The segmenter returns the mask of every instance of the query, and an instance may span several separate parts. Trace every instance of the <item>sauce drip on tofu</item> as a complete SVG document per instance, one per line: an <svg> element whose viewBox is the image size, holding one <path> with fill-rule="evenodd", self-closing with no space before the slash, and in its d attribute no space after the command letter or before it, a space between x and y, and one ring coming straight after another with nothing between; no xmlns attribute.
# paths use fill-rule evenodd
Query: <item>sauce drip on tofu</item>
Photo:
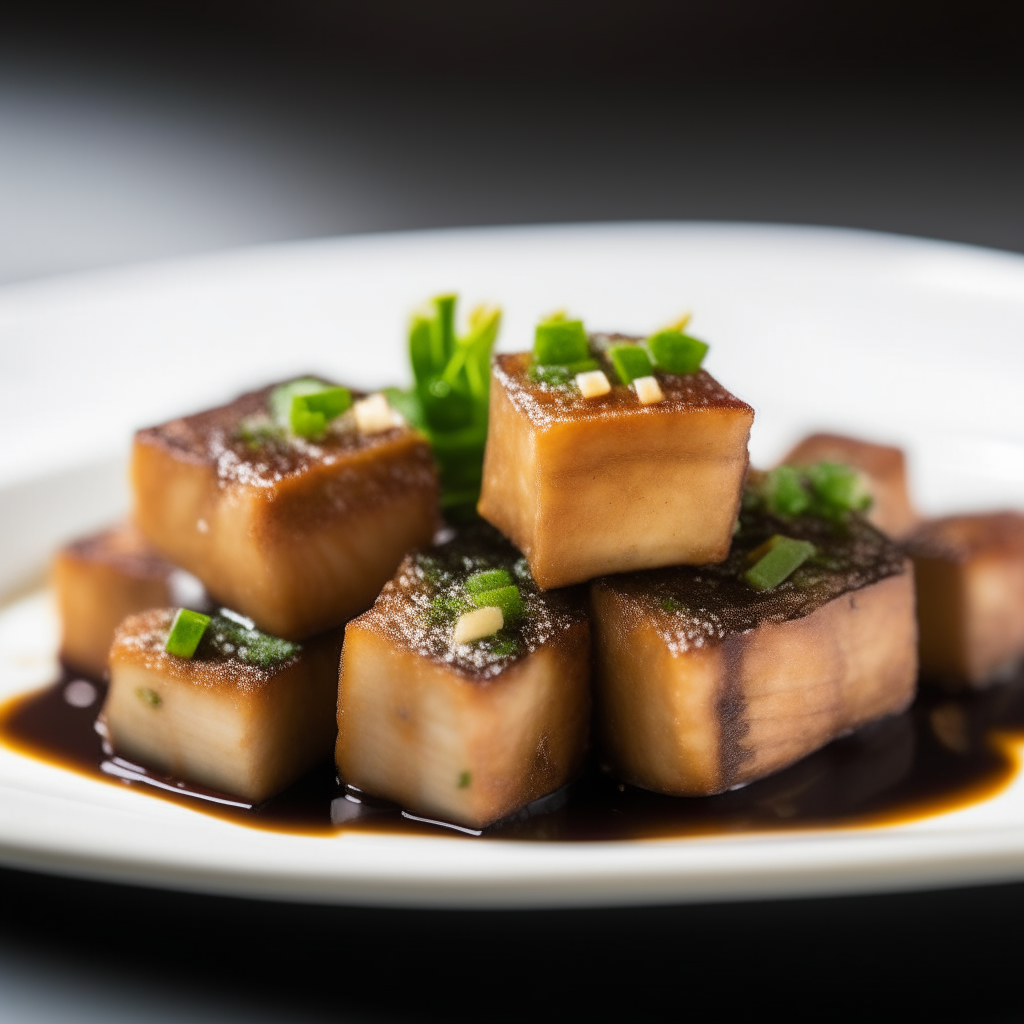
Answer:
<svg viewBox="0 0 1024 1024"><path fill-rule="evenodd" d="M984 691L950 697L926 688L908 712L885 719L837 741L773 776L721 796L684 799L666 797L622 785L591 762L577 782L481 833L483 838L575 842L740 834L750 832L892 824L951 810L991 797L1014 778L1014 759L1003 740L1024 735L1024 673L1012 680ZM236 799L153 774L108 755L94 723L103 699L103 684L93 683L95 698L86 704L81 680L67 674L50 688L13 699L0 709L0 740L18 751L111 783L130 787L248 827L302 835L332 835L341 830L415 834L463 834L405 816L393 806L348 794L338 784L333 766L326 762L281 794L252 810Z"/></svg>

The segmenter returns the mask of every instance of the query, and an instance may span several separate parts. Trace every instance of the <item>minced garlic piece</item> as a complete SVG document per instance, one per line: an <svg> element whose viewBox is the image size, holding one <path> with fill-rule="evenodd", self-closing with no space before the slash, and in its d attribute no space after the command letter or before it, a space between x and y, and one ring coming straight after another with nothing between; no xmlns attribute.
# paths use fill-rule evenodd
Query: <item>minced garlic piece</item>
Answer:
<svg viewBox="0 0 1024 1024"><path fill-rule="evenodd" d="M599 397L610 392L611 386L605 373L599 369L580 373L575 376L575 381L585 399Z"/></svg>
<svg viewBox="0 0 1024 1024"><path fill-rule="evenodd" d="M462 614L458 619L453 630L452 645L464 644L493 634L502 628L504 621L501 609L493 606L487 606Z"/></svg>
<svg viewBox="0 0 1024 1024"><path fill-rule="evenodd" d="M385 395L381 393L376 393L354 403L353 410L359 432L365 434L373 434L385 431L400 425L401 421L397 414L392 410Z"/></svg>
<svg viewBox="0 0 1024 1024"><path fill-rule="evenodd" d="M657 380L654 376L637 377L633 382L636 393L641 404L646 405L659 403L664 400L664 395Z"/></svg>

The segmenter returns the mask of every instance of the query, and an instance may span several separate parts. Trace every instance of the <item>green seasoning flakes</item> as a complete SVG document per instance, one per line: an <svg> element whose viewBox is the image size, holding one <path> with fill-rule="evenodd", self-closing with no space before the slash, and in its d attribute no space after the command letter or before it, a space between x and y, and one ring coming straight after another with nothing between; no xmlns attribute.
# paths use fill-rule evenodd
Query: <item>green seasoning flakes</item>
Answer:
<svg viewBox="0 0 1024 1024"><path fill-rule="evenodd" d="M459 789L464 789L469 787L471 783L471 772L464 770L459 775L457 784Z"/></svg>
<svg viewBox="0 0 1024 1024"><path fill-rule="evenodd" d="M193 656L211 621L209 616L183 608L178 610L172 622L171 628L164 648L166 652L179 657L189 658Z"/></svg>
<svg viewBox="0 0 1024 1024"><path fill-rule="evenodd" d="M787 519L802 515L810 515L837 522L843 520L849 513L867 511L873 501L864 488L860 475L849 466L828 462L820 462L805 468L781 466L761 476L752 483L744 497L745 506L763 505L772 513Z"/></svg>
<svg viewBox="0 0 1024 1024"><path fill-rule="evenodd" d="M698 371L708 350L708 345L676 329L669 328L655 333L647 339L647 346L656 367L668 373L677 374L691 374Z"/></svg>
<svg viewBox="0 0 1024 1024"><path fill-rule="evenodd" d="M744 573L744 578L748 584L756 590L763 591L774 588L783 582L802 564L816 553L816 547L809 542L797 540L777 534L750 554L757 559L754 565Z"/></svg>
<svg viewBox="0 0 1024 1024"><path fill-rule="evenodd" d="M208 653L213 655L231 657L258 668L270 669L286 661L302 650L300 645L265 633L255 628L251 621L222 608L221 614L213 616L203 644L204 649L200 654Z"/></svg>
<svg viewBox="0 0 1024 1024"><path fill-rule="evenodd" d="M456 295L439 295L413 317L409 333L409 354L416 385L406 392L395 388L384 389L389 402L405 419L428 437L440 470L443 507L450 508L475 504L480 492L484 448L487 430L490 377L490 355L500 327L501 311L497 307L479 306L470 313L468 332L458 335L455 325Z"/></svg>
<svg viewBox="0 0 1024 1024"><path fill-rule="evenodd" d="M563 365L546 365L533 362L527 372L528 377L534 382L556 387L564 386L572 383L577 374L592 371L600 368L600 363L593 359L586 359Z"/></svg>

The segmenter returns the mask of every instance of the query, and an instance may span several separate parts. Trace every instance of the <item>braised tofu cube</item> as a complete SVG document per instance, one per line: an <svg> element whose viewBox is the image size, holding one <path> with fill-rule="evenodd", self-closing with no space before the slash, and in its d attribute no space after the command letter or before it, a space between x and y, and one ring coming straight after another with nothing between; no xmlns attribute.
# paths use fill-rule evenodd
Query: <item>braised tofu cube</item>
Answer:
<svg viewBox="0 0 1024 1024"><path fill-rule="evenodd" d="M474 828L484 827L568 783L581 767L589 729L590 631L580 592L539 593L520 554L487 527L468 527L447 543L406 558L371 610L347 624L339 683L336 761L344 782L379 797L390 799L417 815Z"/></svg>
<svg viewBox="0 0 1024 1024"><path fill-rule="evenodd" d="M718 565L670 568L594 581L592 591L595 636L596 718L605 756L621 779L646 789L677 796L713 795L771 774L868 721L905 710L914 696L917 664L912 566L892 542L854 514L841 524L808 517L784 520L759 509L746 509L729 558ZM780 582L763 568L785 550L796 551L798 566Z"/></svg>
<svg viewBox="0 0 1024 1024"><path fill-rule="evenodd" d="M150 608L178 603L202 610L208 601L199 579L176 568L156 552L133 526L126 523L75 541L61 549L53 561L52 576L61 625L60 659L72 669L97 679L106 675L108 655L116 626L129 615Z"/></svg>
<svg viewBox="0 0 1024 1024"><path fill-rule="evenodd" d="M920 641L920 660L923 675L953 686L981 687L1011 674L1024 656L1024 515L1012 512L954 516L925 522L906 541L915 566Z"/></svg>
<svg viewBox="0 0 1024 1024"><path fill-rule="evenodd" d="M241 616L214 615L191 658L168 653L166 648L176 609L153 609L128 618L117 630L110 654L110 686L102 714L115 753L152 769L259 804L286 787L315 765L329 759L334 736L334 712L341 634L338 630L300 646L259 632Z"/></svg>
<svg viewBox="0 0 1024 1024"><path fill-rule="evenodd" d="M681 375L656 372L624 385L607 362L596 387L590 370L568 379L537 377L530 352L496 356L492 376L489 425L479 512L522 548L536 582L543 590L583 582L601 575L675 564L716 562L727 556L748 459L747 444L754 410L730 394L705 371ZM598 357L611 339L626 345L629 340L591 335L591 352Z"/></svg>
<svg viewBox="0 0 1024 1024"><path fill-rule="evenodd" d="M905 537L920 520L910 497L904 453L900 448L881 445L838 435L820 433L807 436L786 455L781 464L802 467L825 461L849 465L859 473L865 490L872 497L872 504L866 515L867 519L880 530L896 539Z"/></svg>
<svg viewBox="0 0 1024 1024"><path fill-rule="evenodd" d="M197 575L219 601L251 617L262 629L296 640L335 627L369 607L408 549L429 543L437 524L438 477L427 440L391 413L382 395L356 401L352 408L328 421L315 410L301 409L306 421L274 418L279 398L291 384L247 394L229 405L138 432L131 461L136 521L148 540L168 558ZM310 438L293 432L290 421L305 430L308 421L322 428ZM349 392L324 385L324 393Z"/></svg>

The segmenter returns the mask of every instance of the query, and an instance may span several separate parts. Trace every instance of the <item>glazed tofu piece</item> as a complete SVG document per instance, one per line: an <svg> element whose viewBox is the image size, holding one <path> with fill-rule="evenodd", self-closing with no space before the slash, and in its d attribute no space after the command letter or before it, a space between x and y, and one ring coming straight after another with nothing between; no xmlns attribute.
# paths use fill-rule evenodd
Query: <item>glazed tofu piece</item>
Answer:
<svg viewBox="0 0 1024 1024"><path fill-rule="evenodd" d="M540 593L519 553L487 526L467 527L446 543L406 558L371 610L347 624L338 691L337 766L344 781L368 793L394 801L416 815L481 829L569 782L579 770L587 744L590 702L590 630L582 592Z"/></svg>
<svg viewBox="0 0 1024 1024"><path fill-rule="evenodd" d="M592 588L595 637L596 719L604 754L620 778L639 787L675 796L713 795L769 775L867 722L905 710L914 696L917 660L912 567L895 545L859 517L851 515L844 525L813 518L782 520L762 509L747 509L728 560L718 565L670 568L594 581ZM746 579L775 535L814 545L814 553L777 586L756 590Z"/></svg>
<svg viewBox="0 0 1024 1024"><path fill-rule="evenodd" d="M819 433L806 437L790 451L780 464L804 467L824 461L846 464L858 471L865 489L872 499L872 506L866 514L867 519L881 531L896 539L906 536L920 520L910 497L904 452L899 448L881 445L839 435Z"/></svg>
<svg viewBox="0 0 1024 1024"><path fill-rule="evenodd" d="M54 559L52 577L61 625L60 658L69 668L97 679L106 675L108 655L116 626L127 616L149 608L178 604L201 610L207 605L207 598L199 580L177 568L157 553L131 524L124 523L73 542L60 550Z"/></svg>
<svg viewBox="0 0 1024 1024"><path fill-rule="evenodd" d="M129 618L118 627L110 654L110 686L102 714L115 753L157 771L257 803L281 791L316 764L329 759L334 736L334 711L341 632L335 631L300 646L257 631L242 616L215 614L191 658L168 653L164 648L177 610L155 608Z"/></svg>
<svg viewBox="0 0 1024 1024"><path fill-rule="evenodd" d="M923 675L952 686L979 688L1010 675L1024 656L1024 515L1012 511L987 514L954 516L925 522L906 540L915 568L920 639L920 661Z"/></svg>
<svg viewBox="0 0 1024 1024"><path fill-rule="evenodd" d="M535 580L542 590L580 583L602 575L675 564L699 564L723 560L728 552L748 460L747 444L754 411L702 370L683 375L657 371L624 385L604 355L613 345L629 345L638 340L615 335L590 335L590 353L598 370L585 371L571 381L549 383L536 377L532 353L498 355L493 366L489 423L479 513L506 534L524 552Z"/></svg>
<svg viewBox="0 0 1024 1024"><path fill-rule="evenodd" d="M437 524L438 476L427 440L391 412L382 394L359 400L312 438L295 434L272 417L278 387L246 394L229 405L138 432L135 438L131 468L137 524L150 542L168 558L194 573L218 600L252 618L265 631L297 640L337 626L369 607L408 549L429 543Z"/></svg>

